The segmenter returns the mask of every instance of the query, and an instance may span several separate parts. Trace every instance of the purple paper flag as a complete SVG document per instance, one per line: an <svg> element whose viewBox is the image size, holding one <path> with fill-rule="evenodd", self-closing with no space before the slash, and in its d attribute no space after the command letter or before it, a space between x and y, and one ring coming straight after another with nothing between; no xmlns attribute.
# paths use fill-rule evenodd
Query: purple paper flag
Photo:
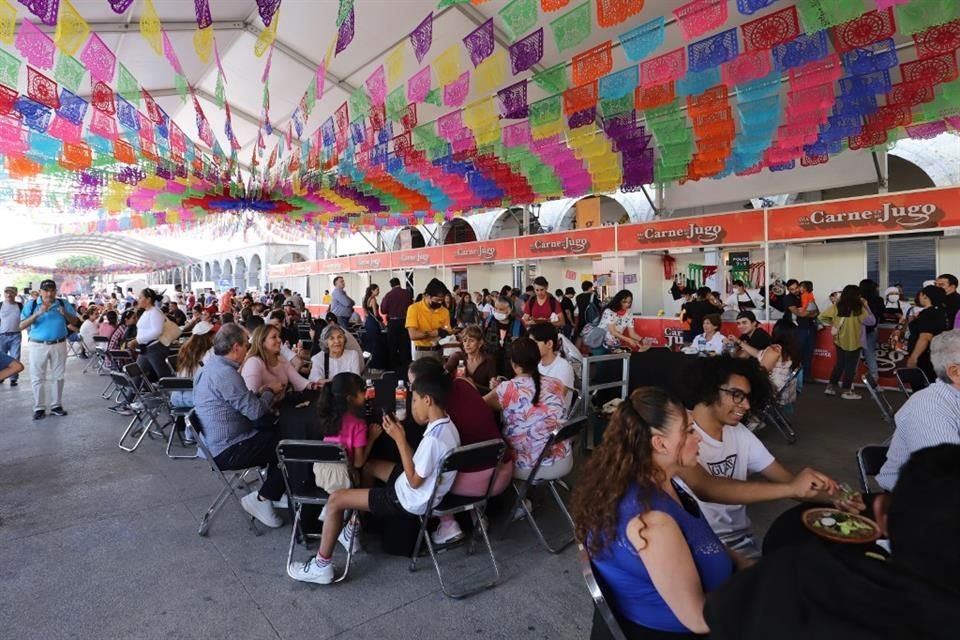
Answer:
<svg viewBox="0 0 960 640"><path fill-rule="evenodd" d="M134 0L108 0L112 10L118 14L122 14L130 7Z"/></svg>
<svg viewBox="0 0 960 640"><path fill-rule="evenodd" d="M347 48L354 38L355 30L354 10L352 6L350 11L345 19L339 28L335 51L335 55L339 54Z"/></svg>
<svg viewBox="0 0 960 640"><path fill-rule="evenodd" d="M426 17L411 33L409 37L413 47L415 55L419 63L421 63L431 47L432 43L432 29L433 13L431 12Z"/></svg>
<svg viewBox="0 0 960 640"><path fill-rule="evenodd" d="M541 28L509 46L509 51L513 76L514 75L531 68L541 60L543 53L543 28Z"/></svg>
<svg viewBox="0 0 960 640"><path fill-rule="evenodd" d="M209 0L194 0L195 6L195 11L198 27L202 29L209 27L212 23L212 18L209 5Z"/></svg>
<svg viewBox="0 0 960 640"><path fill-rule="evenodd" d="M469 53L472 62L475 67L492 54L494 50L494 28L493 19L490 18L467 36L463 38L463 42Z"/></svg>
<svg viewBox="0 0 960 640"><path fill-rule="evenodd" d="M506 119L520 119L528 117L527 86L527 81L524 79L497 92L500 103L500 109L502 116Z"/></svg>
<svg viewBox="0 0 960 640"><path fill-rule="evenodd" d="M281 4L281 0L256 0L259 13L265 26L270 26L273 17Z"/></svg>
<svg viewBox="0 0 960 640"><path fill-rule="evenodd" d="M28 10L40 19L43 24L54 27L57 23L57 18L59 10L59 0L19 0L20 4L24 5Z"/></svg>
<svg viewBox="0 0 960 640"><path fill-rule="evenodd" d="M86 66L92 78L108 84L113 80L116 63L116 56L102 40L97 33L92 34L80 55L80 59Z"/></svg>

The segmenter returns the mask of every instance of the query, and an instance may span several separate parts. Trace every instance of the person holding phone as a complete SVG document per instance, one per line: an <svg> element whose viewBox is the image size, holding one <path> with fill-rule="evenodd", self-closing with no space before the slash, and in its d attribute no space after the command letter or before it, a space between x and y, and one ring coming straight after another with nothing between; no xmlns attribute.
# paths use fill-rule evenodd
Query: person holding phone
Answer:
<svg viewBox="0 0 960 640"><path fill-rule="evenodd" d="M319 550L316 555L305 562L291 562L288 566L288 575L295 580L320 584L331 584L334 579L333 550L337 541L349 550L353 543L353 528L344 526L344 512L348 510L369 512L381 518L393 518L425 514L430 508L430 498L436 485L436 501L441 501L453 485L456 473L440 474L440 462L450 452L460 446L460 434L445 410L451 386L448 378L441 372L418 376L413 383L411 413L417 423L426 426L423 438L414 452L407 440L403 426L390 415L384 415L383 429L396 443L400 453L401 464L376 460L368 461L365 469L387 485L371 489L346 489L335 491L329 498Z"/></svg>
<svg viewBox="0 0 960 640"><path fill-rule="evenodd" d="M40 296L25 304L20 316L19 330L28 329L30 348L30 374L34 400L33 420L45 419L48 408L51 415L66 416L67 412L61 404L66 370L68 324L80 325L73 306L67 301L57 297L57 286L54 280L46 279L40 283ZM46 387L50 388L50 403L46 403Z"/></svg>

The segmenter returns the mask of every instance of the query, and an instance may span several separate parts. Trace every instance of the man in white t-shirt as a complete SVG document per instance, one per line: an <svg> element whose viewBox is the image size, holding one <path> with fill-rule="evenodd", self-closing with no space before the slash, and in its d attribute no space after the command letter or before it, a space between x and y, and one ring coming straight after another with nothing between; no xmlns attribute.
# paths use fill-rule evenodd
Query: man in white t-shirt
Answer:
<svg viewBox="0 0 960 640"><path fill-rule="evenodd" d="M459 433L447 413L445 407L450 388L450 379L440 371L433 375L418 375L412 385L411 413L416 423L427 426L422 440L414 452L407 441L403 426L388 415L383 418L383 429L396 442L402 463L398 464L381 460L369 460L364 468L387 486L370 489L343 489L332 493L327 504L321 542L317 555L304 563L296 562L288 564L288 575L295 580L329 585L334 579L333 554L334 545L338 542L348 549L353 545L353 527L344 528L343 515L346 510L367 511L381 518L393 518L428 513L431 494L437 485L435 502L441 501L453 485L457 473L440 474L440 462L447 454L460 446Z"/></svg>
<svg viewBox="0 0 960 640"><path fill-rule="evenodd" d="M700 436L699 459L701 465L713 476L744 481L754 474L759 474L769 481L776 483L791 483L795 476L775 459L759 440L743 423L745 415L752 407L759 411L769 398L769 385L766 381L766 376L755 360L725 357L719 357L699 361L693 379L694 407L692 413L693 425ZM720 539L731 549L751 558L759 558L760 550L753 538L745 505L724 505L700 501L700 506L707 520Z"/></svg>
<svg viewBox="0 0 960 640"><path fill-rule="evenodd" d="M574 371L570 363L558 353L560 346L559 330L554 325L546 323L538 323L529 327L528 332L529 337L536 343L539 349L541 358L538 369L541 376L553 377L561 382L566 388L565 399L566 411L570 412L572 397L572 391L576 389L575 376Z"/></svg>

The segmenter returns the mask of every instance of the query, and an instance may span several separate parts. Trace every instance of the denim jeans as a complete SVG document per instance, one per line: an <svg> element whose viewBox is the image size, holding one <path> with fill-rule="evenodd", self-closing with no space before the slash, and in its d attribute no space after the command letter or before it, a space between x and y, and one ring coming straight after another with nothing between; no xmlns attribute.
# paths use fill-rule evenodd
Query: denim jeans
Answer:
<svg viewBox="0 0 960 640"><path fill-rule="evenodd" d="M839 381L841 389L845 391L851 389L859 362L861 349L847 351L836 345L836 362L830 378L830 384L836 386Z"/></svg>
<svg viewBox="0 0 960 640"><path fill-rule="evenodd" d="M21 353L22 334L18 332L7 334L0 334L0 354L5 354L19 361ZM10 377L11 382L17 381L20 374L15 374Z"/></svg>
<svg viewBox="0 0 960 640"><path fill-rule="evenodd" d="M866 363L867 368L873 381L878 381L877 344L878 335L876 330L872 331L867 331L865 335L865 344L863 350L863 357Z"/></svg>

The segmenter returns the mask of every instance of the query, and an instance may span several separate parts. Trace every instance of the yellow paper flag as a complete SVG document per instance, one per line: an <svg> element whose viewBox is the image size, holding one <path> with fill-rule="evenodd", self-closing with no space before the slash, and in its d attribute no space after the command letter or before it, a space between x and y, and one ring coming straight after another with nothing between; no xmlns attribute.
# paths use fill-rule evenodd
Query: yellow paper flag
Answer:
<svg viewBox="0 0 960 640"><path fill-rule="evenodd" d="M461 75L460 56L460 52L462 47L460 43L455 43L438 56L433 63L433 68L439 85L446 85L456 80Z"/></svg>
<svg viewBox="0 0 960 640"><path fill-rule="evenodd" d="M464 108L462 117L464 125L475 132L483 130L499 120L495 104L492 97L487 97L474 102Z"/></svg>
<svg viewBox="0 0 960 640"><path fill-rule="evenodd" d="M405 52L404 44L402 43L389 52L385 58L385 67L388 85L393 87L403 80Z"/></svg>
<svg viewBox="0 0 960 640"><path fill-rule="evenodd" d="M280 16L279 8L275 13L269 27L260 32L256 41L254 50L256 57L261 57L275 40Z"/></svg>
<svg viewBox="0 0 960 640"><path fill-rule="evenodd" d="M17 12L16 8L10 4L5 0L0 0L0 40L8 44L12 44L14 40L16 28Z"/></svg>
<svg viewBox="0 0 960 640"><path fill-rule="evenodd" d="M214 39L213 27L211 26L204 29L197 29L193 36L193 41L194 49L201 61L206 64L210 62L211 56L213 51Z"/></svg>
<svg viewBox="0 0 960 640"><path fill-rule="evenodd" d="M146 39L157 55L163 55L163 51L161 27L161 22L153 3L152 0L144 0L140 20L140 31L142 36Z"/></svg>
<svg viewBox="0 0 960 640"><path fill-rule="evenodd" d="M498 49L490 56L476 67L474 73L475 85L478 92L485 93L491 93L498 89L504 83L506 59L503 49Z"/></svg>
<svg viewBox="0 0 960 640"><path fill-rule="evenodd" d="M54 40L62 52L73 57L88 38L90 33L89 25L68 0L61 0L56 28L54 36Z"/></svg>

